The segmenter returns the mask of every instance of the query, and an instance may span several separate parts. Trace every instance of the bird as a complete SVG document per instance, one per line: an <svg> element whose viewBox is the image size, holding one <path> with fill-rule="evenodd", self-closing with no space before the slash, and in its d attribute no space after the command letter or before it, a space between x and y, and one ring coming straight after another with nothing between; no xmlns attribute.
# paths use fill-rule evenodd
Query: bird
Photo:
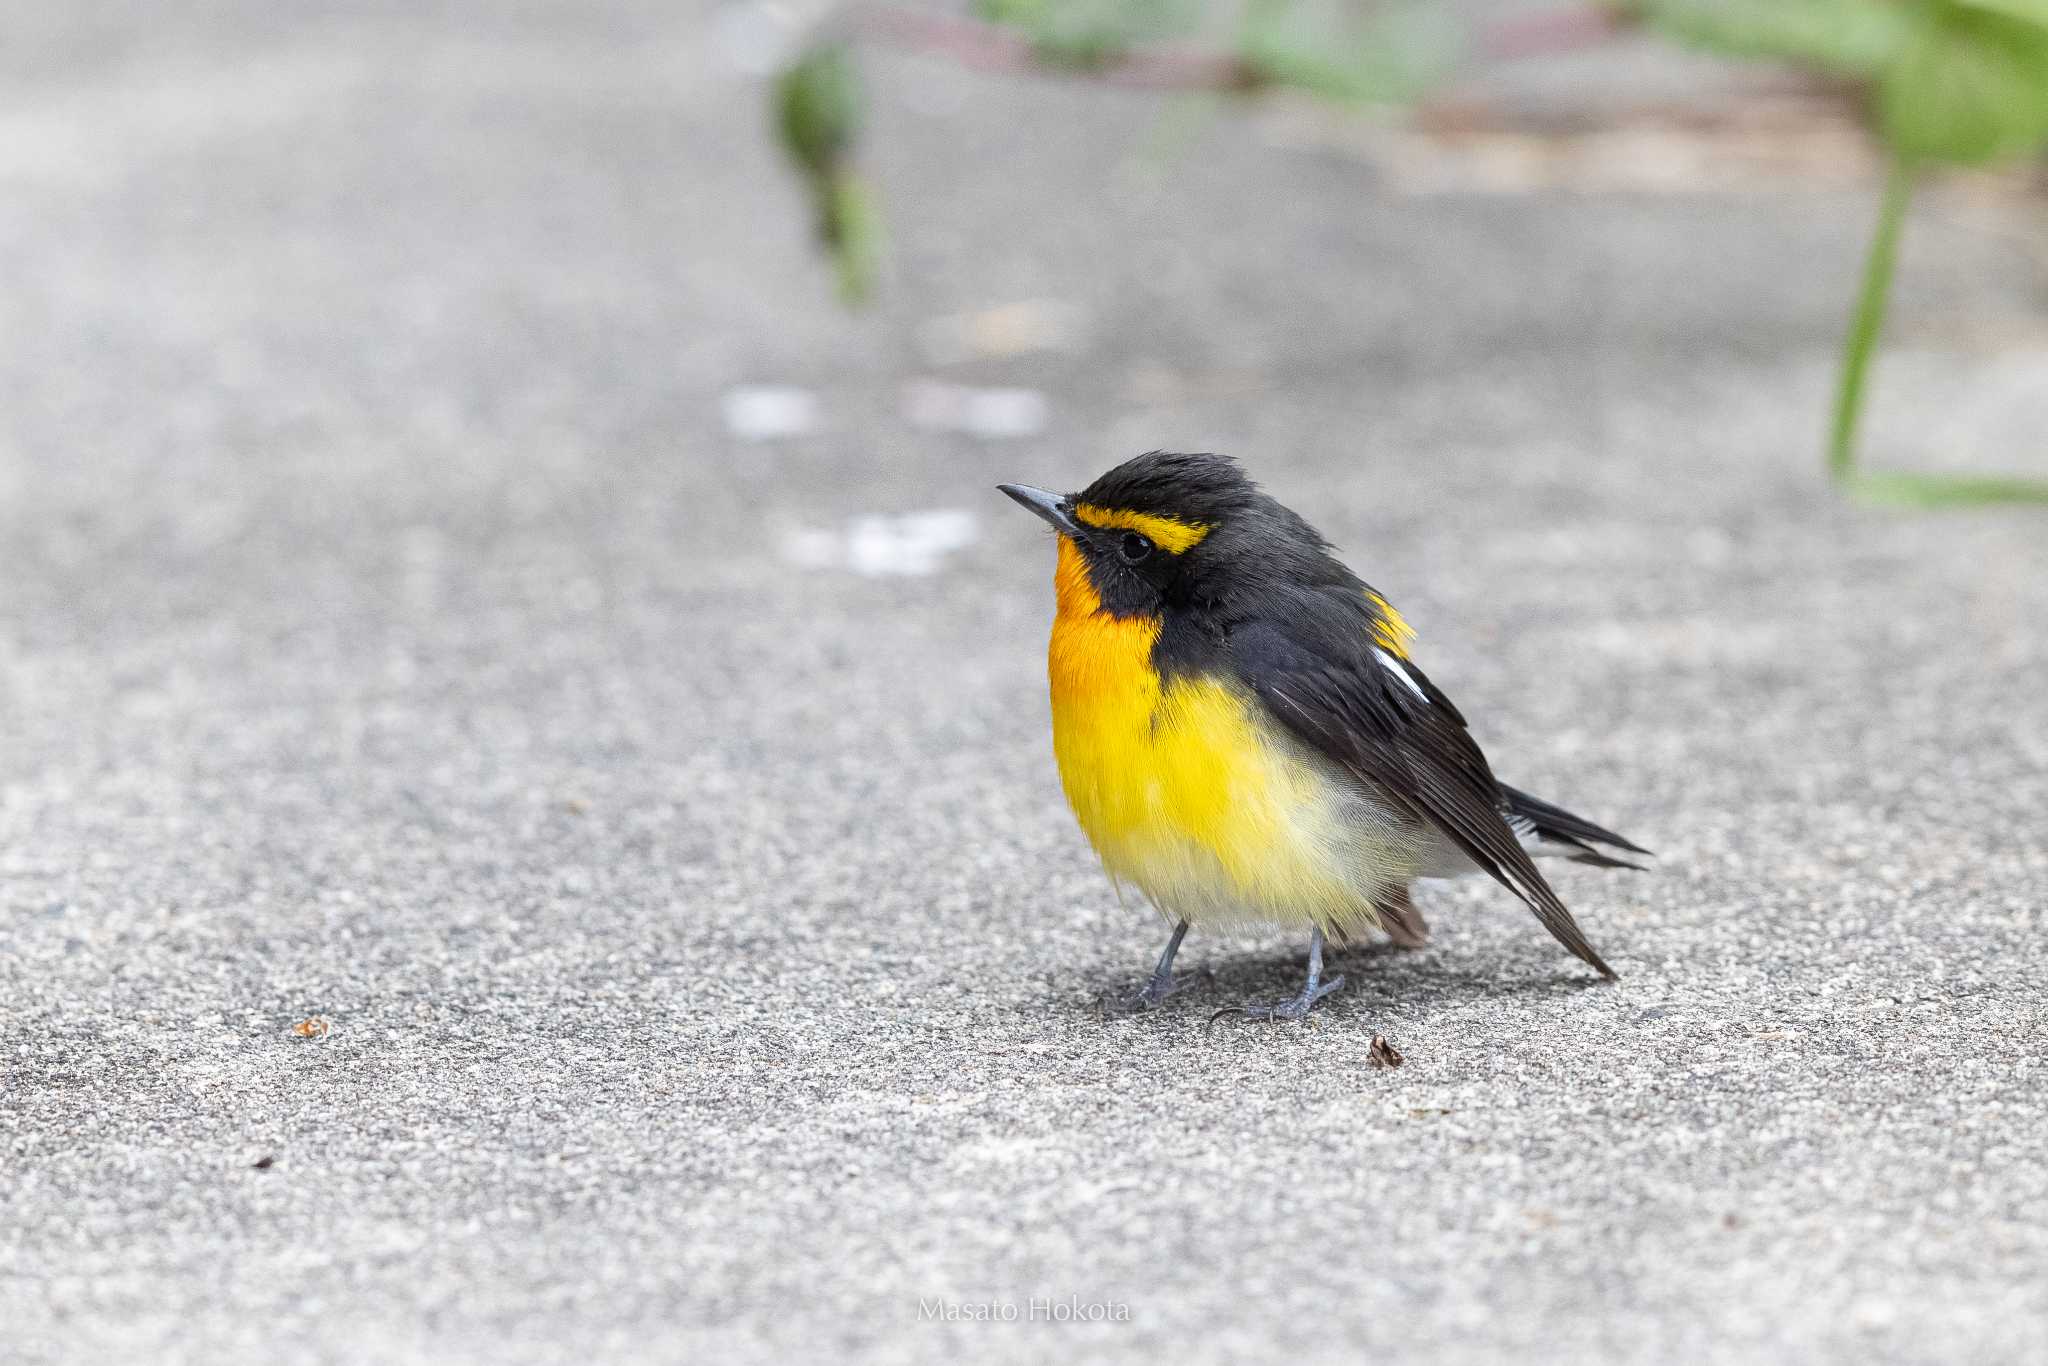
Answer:
<svg viewBox="0 0 2048 1366"><path fill-rule="evenodd" d="M1118 893L1138 890L1173 928L1149 978L1104 1003L1130 1011L1158 1006L1193 983L1173 966L1188 931L1278 926L1308 933L1307 977L1294 997L1228 1008L1258 1019L1300 1020L1345 980L1324 974L1324 947L1380 931L1402 946L1419 947L1429 932L1411 897L1415 880L1487 874L1521 899L1556 940L1605 979L1616 977L1534 861L1550 854L1602 867L1640 868L1626 857L1650 852L1595 823L1498 781L1460 711L1411 657L1415 631L1384 596L1349 570L1324 536L1222 454L1152 451L1123 462L1076 494L1006 483L997 488L1056 531L1055 614L1047 655L1054 753L1066 800Z"/></svg>

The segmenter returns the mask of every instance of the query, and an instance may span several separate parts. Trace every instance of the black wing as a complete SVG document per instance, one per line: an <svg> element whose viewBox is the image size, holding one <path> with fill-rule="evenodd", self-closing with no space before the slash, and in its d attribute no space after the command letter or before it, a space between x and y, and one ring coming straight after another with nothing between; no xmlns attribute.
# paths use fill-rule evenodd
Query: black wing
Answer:
<svg viewBox="0 0 2048 1366"><path fill-rule="evenodd" d="M1567 856L1574 861L1609 868L1643 871L1642 865L1603 853L1597 846L1604 846L1647 857L1655 857L1650 851L1582 817L1502 783L1501 788L1509 815L1528 824L1542 840L1574 850Z"/></svg>
<svg viewBox="0 0 2048 1366"><path fill-rule="evenodd" d="M1237 670L1269 710L1299 738L1379 787L1448 835L1474 863L1519 896L1559 942L1605 977L1615 977L1527 854L1504 815L1505 794L1455 708L1415 666L1374 644L1375 611L1364 594L1335 588L1279 589L1270 615L1233 626L1227 646Z"/></svg>

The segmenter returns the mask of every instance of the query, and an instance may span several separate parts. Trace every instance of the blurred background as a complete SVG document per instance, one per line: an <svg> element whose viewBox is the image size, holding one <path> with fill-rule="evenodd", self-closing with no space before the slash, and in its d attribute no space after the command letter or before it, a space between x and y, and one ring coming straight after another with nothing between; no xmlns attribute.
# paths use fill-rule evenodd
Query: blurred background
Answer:
<svg viewBox="0 0 2048 1366"><path fill-rule="evenodd" d="M2032 2L1760 4L811 4L667 0L0 6L0 798L0 1346L26 1360L423 1359L992 1359L1367 1355L1481 1359L2024 1359L2048 1321L2048 1122L2041 1091L2048 673L2048 265L2048 13ZM1225 450L1320 527L1419 630L1418 658L1468 713L1501 774L1658 849L1663 871L1628 881L1567 869L1558 884L1624 980L1589 992L1516 904L1477 885L1431 890L1429 951L1365 950L1310 1028L1203 1032L1208 1008L1292 984L1301 948L1280 936L1189 945L1217 983L1184 1009L1105 1023L1092 1003L1148 965L1159 927L1113 899L1064 808L1050 762L1043 669L1053 547L992 485L1074 487L1151 447ZM945 1325L918 1306L1070 1295L1131 1310L1116 1324ZM1867 267L1886 222L1900 228L1896 280ZM1362 1045L1384 1030L1410 1061L1372 1071Z"/></svg>

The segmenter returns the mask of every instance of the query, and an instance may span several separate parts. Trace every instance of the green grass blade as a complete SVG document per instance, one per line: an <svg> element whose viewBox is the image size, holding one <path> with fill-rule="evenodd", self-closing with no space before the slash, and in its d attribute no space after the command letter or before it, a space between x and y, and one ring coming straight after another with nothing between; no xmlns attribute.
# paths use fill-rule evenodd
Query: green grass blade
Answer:
<svg viewBox="0 0 2048 1366"><path fill-rule="evenodd" d="M856 307L871 301L885 250L883 217L873 192L859 176L843 169L832 176L825 189L827 233L836 269L840 297L846 305Z"/></svg>
<svg viewBox="0 0 2048 1366"><path fill-rule="evenodd" d="M1846 480L1854 472L1857 434L1869 366L1882 330L1895 269L1898 243L1914 186L1915 170L1906 160L1894 159L1887 177L1877 231L1867 259L1861 288L1844 347L1843 362L1834 410L1828 460L1829 472L1838 481Z"/></svg>
<svg viewBox="0 0 2048 1366"><path fill-rule="evenodd" d="M1857 496L1873 502L1926 508L1973 506L2019 503L2048 503L2048 482L2015 477L1901 472L1871 472L1851 477L1848 485Z"/></svg>

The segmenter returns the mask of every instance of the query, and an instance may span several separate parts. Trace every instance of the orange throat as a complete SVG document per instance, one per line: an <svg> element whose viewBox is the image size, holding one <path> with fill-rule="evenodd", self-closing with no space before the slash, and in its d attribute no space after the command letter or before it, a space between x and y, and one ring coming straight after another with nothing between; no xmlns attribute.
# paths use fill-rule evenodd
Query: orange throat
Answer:
<svg viewBox="0 0 2048 1366"><path fill-rule="evenodd" d="M1148 719L1159 697L1159 682L1149 659L1161 625L1156 619L1114 617L1104 610L1079 549L1064 535L1059 538L1055 581L1057 610L1047 659L1056 739L1078 713L1109 706L1124 724Z"/></svg>

